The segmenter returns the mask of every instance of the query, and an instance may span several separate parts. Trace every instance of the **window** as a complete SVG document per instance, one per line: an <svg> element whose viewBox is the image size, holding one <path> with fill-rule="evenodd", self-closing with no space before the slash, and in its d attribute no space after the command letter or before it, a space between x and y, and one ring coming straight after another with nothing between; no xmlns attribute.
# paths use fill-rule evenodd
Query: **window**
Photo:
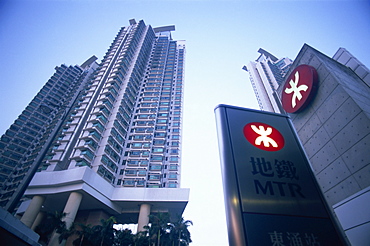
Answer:
<svg viewBox="0 0 370 246"><path fill-rule="evenodd" d="M141 160L140 162L140 166L148 166L149 162L148 160Z"/></svg>
<svg viewBox="0 0 370 246"><path fill-rule="evenodd" d="M154 175L152 174L150 175L149 176L149 180L160 180L160 175L158 174Z"/></svg>
<svg viewBox="0 0 370 246"><path fill-rule="evenodd" d="M154 137L166 138L164 137L166 137L166 133L164 132L156 132L155 134L154 132Z"/></svg>
<svg viewBox="0 0 370 246"><path fill-rule="evenodd" d="M107 118L103 115L99 115L98 114L97 119L99 119L105 124L107 122Z"/></svg>
<svg viewBox="0 0 370 246"><path fill-rule="evenodd" d="M164 145L165 144L165 140L159 139L155 139L153 143L155 145Z"/></svg>
<svg viewBox="0 0 370 246"><path fill-rule="evenodd" d="M134 135L133 138L135 140L143 140L144 139L144 135Z"/></svg>
<svg viewBox="0 0 370 246"><path fill-rule="evenodd" d="M167 126L156 126L156 130L166 130L167 128Z"/></svg>
<svg viewBox="0 0 370 246"><path fill-rule="evenodd" d="M158 184L148 184L147 187L150 188L160 188L160 185Z"/></svg>
<svg viewBox="0 0 370 246"><path fill-rule="evenodd" d="M169 179L177 179L177 174L172 174L171 172L168 176Z"/></svg>
<svg viewBox="0 0 370 246"><path fill-rule="evenodd" d="M108 145L107 145L104 150L108 155L116 161L119 162L120 158L118 154Z"/></svg>
<svg viewBox="0 0 370 246"><path fill-rule="evenodd" d="M154 148L152 149L153 153L163 153L164 152L164 148Z"/></svg>
<svg viewBox="0 0 370 246"><path fill-rule="evenodd" d="M115 139L111 136L109 136L108 141L109 144L116 150L120 153L122 152L122 148L120 144L114 140Z"/></svg>
<svg viewBox="0 0 370 246"><path fill-rule="evenodd" d="M87 145L94 149L96 149L98 145L94 140L90 139L86 141L85 140L85 145Z"/></svg>
<svg viewBox="0 0 370 246"><path fill-rule="evenodd" d="M162 169L162 165L151 165L149 169L149 170L154 171L158 171Z"/></svg>
<svg viewBox="0 0 370 246"><path fill-rule="evenodd" d="M139 162L138 160L129 160L127 163L127 165L132 166L136 166L140 163Z"/></svg>
<svg viewBox="0 0 370 246"><path fill-rule="evenodd" d="M82 150L80 154L85 156L89 159L93 159L94 155L90 150L86 149L84 150Z"/></svg>
<svg viewBox="0 0 370 246"><path fill-rule="evenodd" d="M167 119L158 119L157 122L159 124L166 124L167 123Z"/></svg>
<svg viewBox="0 0 370 246"><path fill-rule="evenodd" d="M179 150L177 149L171 149L170 152L172 154L178 154L179 152Z"/></svg>
<svg viewBox="0 0 370 246"><path fill-rule="evenodd" d="M80 160L76 162L75 166L80 166L78 167L85 166L90 166L90 163L85 160Z"/></svg>
<svg viewBox="0 0 370 246"><path fill-rule="evenodd" d="M140 151L131 151L130 154L130 156L140 156Z"/></svg>
<svg viewBox="0 0 370 246"><path fill-rule="evenodd" d="M111 170L114 172L117 172L118 168L115 163L111 160L105 155L103 155L101 161L104 164Z"/></svg>
<svg viewBox="0 0 370 246"><path fill-rule="evenodd" d="M143 158L145 156L149 156L149 153L151 152L147 151L143 151L142 154Z"/></svg>
<svg viewBox="0 0 370 246"><path fill-rule="evenodd" d="M142 143L133 143L132 146L134 148L141 148L142 147Z"/></svg>
<svg viewBox="0 0 370 246"><path fill-rule="evenodd" d="M146 170L139 170L138 173L139 176L146 176Z"/></svg>
<svg viewBox="0 0 370 246"><path fill-rule="evenodd" d="M176 165L170 165L169 168L172 172L173 171L178 170L178 166Z"/></svg>
<svg viewBox="0 0 370 246"><path fill-rule="evenodd" d="M114 176L106 169L101 165L100 165L98 169L98 173L106 179L110 181L110 182L114 182Z"/></svg>
<svg viewBox="0 0 370 246"><path fill-rule="evenodd" d="M128 175L134 176L133 175L135 176L137 171L135 170L125 170L125 174Z"/></svg>
<svg viewBox="0 0 370 246"><path fill-rule="evenodd" d="M125 179L124 182L124 186L134 186L135 184L135 180L127 179Z"/></svg>
<svg viewBox="0 0 370 246"><path fill-rule="evenodd" d="M141 133L145 132L145 128L135 128L135 132L140 133Z"/></svg>
<svg viewBox="0 0 370 246"><path fill-rule="evenodd" d="M122 144L124 140L122 136L113 128L112 127L111 133L117 140L118 142Z"/></svg>
<svg viewBox="0 0 370 246"><path fill-rule="evenodd" d="M153 155L151 157L151 161L162 161L163 160L163 156Z"/></svg>
<svg viewBox="0 0 370 246"><path fill-rule="evenodd" d="M91 136L95 138L96 140L100 140L101 136L97 131L91 131L90 133L89 131L89 136Z"/></svg>
<svg viewBox="0 0 370 246"><path fill-rule="evenodd" d="M180 159L179 158L175 156L171 156L170 159L171 162L176 162Z"/></svg>

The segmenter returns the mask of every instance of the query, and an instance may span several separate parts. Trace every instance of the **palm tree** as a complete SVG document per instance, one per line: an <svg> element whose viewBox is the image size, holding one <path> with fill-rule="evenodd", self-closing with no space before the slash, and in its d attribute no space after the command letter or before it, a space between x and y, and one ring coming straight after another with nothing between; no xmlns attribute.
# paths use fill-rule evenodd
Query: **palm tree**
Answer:
<svg viewBox="0 0 370 246"><path fill-rule="evenodd" d="M93 229L95 232L99 232L100 236L100 246L107 245L111 246L112 244L113 246L114 238L114 234L116 230L113 228L113 224L117 222L113 216L106 220L102 219L101 221L101 225L95 226L94 225Z"/></svg>
<svg viewBox="0 0 370 246"><path fill-rule="evenodd" d="M93 230L91 225L79 224L78 225L79 229L75 229L74 234L78 234L78 238L73 241L73 245L76 246L85 246L92 245L92 243L90 240L93 234Z"/></svg>
<svg viewBox="0 0 370 246"><path fill-rule="evenodd" d="M58 239L59 243L60 244L61 244L63 240L67 240L68 238L74 234L76 234L76 232L75 223L72 223L72 224L68 230L64 225L62 229L60 229L57 231L60 235Z"/></svg>
<svg viewBox="0 0 370 246"><path fill-rule="evenodd" d="M157 240L157 244L155 245L160 246L161 244L161 236L166 234L169 229L170 221L170 214L168 213L158 213L155 215L149 215L149 221L151 224L149 232L149 235L151 239L155 239Z"/></svg>
<svg viewBox="0 0 370 246"><path fill-rule="evenodd" d="M193 222L189 220L183 220L185 219L181 216L176 216L178 217L174 223L172 224L171 225L171 232L173 243L172 245L175 246L175 242L177 241L178 246L183 245L188 245L192 242L190 233L188 229L189 226L194 224L193 223Z"/></svg>
<svg viewBox="0 0 370 246"><path fill-rule="evenodd" d="M133 235L131 230L127 229L123 229L125 230L117 230L115 233L114 242L114 246L129 246L134 245L135 241L134 239L134 235Z"/></svg>
<svg viewBox="0 0 370 246"><path fill-rule="evenodd" d="M115 218L111 216L108 220L101 219L101 225L96 225L94 226L82 224L78 224L80 229L73 232L79 236L76 240L72 241L74 246L112 246L114 243L114 239L116 230L112 227L115 222Z"/></svg>
<svg viewBox="0 0 370 246"><path fill-rule="evenodd" d="M146 226L143 228L147 230L146 231L142 231L138 232L134 235L133 234L134 246L146 246L150 245L150 240L148 234L149 236L149 228L150 227Z"/></svg>
<svg viewBox="0 0 370 246"><path fill-rule="evenodd" d="M54 231L58 233L62 233L66 228L65 222L61 220L66 216L66 213L61 213L57 211L53 212L55 213L47 213L46 218L35 228L35 232L39 234L40 236L40 240L39 238L40 243L46 244L49 242L50 238Z"/></svg>

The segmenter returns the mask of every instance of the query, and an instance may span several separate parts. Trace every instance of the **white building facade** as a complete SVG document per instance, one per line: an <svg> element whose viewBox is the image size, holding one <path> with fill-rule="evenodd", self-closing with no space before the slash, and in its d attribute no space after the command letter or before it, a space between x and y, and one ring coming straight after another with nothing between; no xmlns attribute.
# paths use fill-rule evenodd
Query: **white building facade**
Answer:
<svg viewBox="0 0 370 246"><path fill-rule="evenodd" d="M119 223L138 223L138 231L142 230L149 220L148 215L154 212L168 212L174 215L181 215L188 201L189 189L180 188L181 166L181 144L185 45L185 41L173 41L170 32L175 30L175 26L168 26L153 28L142 21L137 22L132 19L129 26L121 28L89 83L81 92L79 97L51 145L37 172L24 195L32 199L22 218L23 223L33 228L44 211L63 211L67 213L66 221L68 226L74 221L90 224L99 223L100 219L114 216Z"/></svg>
<svg viewBox="0 0 370 246"><path fill-rule="evenodd" d="M263 49L259 49L260 56L254 61L250 61L243 69L249 72L249 78L253 88L258 103L261 110L271 112L281 113L284 112L281 107L279 98L276 93L276 90L282 82L284 77L290 66L293 62L288 58L283 58L279 59Z"/></svg>

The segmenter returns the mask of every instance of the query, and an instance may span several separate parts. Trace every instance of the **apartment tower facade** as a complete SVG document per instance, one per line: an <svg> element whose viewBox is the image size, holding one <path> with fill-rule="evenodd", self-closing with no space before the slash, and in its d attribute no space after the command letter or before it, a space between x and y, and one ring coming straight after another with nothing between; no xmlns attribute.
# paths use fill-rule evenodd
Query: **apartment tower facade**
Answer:
<svg viewBox="0 0 370 246"><path fill-rule="evenodd" d="M175 26L168 26L153 28L142 21L132 19L129 26L121 28L92 77L81 90L78 97L52 140L42 161L37 164L39 170L33 178L25 193L31 200L20 207L19 212L22 216L21 221L30 227L36 226L45 212L62 211L68 214L65 219L67 226L76 221L89 224L99 223L100 219L114 216L119 223L138 223L139 232L148 222L150 213L161 212L169 212L174 215L181 215L188 201L189 189L180 188L181 177L181 141L185 46L185 41L173 41L170 32L175 30Z"/></svg>
<svg viewBox="0 0 370 246"><path fill-rule="evenodd" d="M247 65L243 66L243 70L247 71L249 74L249 78L251 83L259 106L261 110L270 112L281 113L285 111L282 109L280 101L276 93L277 88L283 83L284 77L291 66L292 62L289 58L281 58L279 59L270 53L265 50L261 48L257 52L261 54L255 61L251 61L247 63Z"/></svg>
<svg viewBox="0 0 370 246"><path fill-rule="evenodd" d="M24 194L24 189L27 185L35 172L38 168L37 164L44 156L51 138L57 134L57 130L75 103L82 89L86 86L97 66L96 57L93 56L80 66L67 66L63 64L54 68L56 71L6 132L1 136L0 143L0 206L8 210L14 210L19 204L19 198Z"/></svg>

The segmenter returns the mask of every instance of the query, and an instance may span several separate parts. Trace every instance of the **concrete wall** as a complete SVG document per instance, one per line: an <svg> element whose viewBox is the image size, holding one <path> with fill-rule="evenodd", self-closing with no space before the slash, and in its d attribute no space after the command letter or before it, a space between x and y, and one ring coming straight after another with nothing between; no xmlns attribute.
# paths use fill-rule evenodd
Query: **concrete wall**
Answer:
<svg viewBox="0 0 370 246"><path fill-rule="evenodd" d="M370 209L367 208L370 203L370 187L366 189L361 191L337 204L333 207L336 214L352 245L361 246L368 246L370 243L370 220L369 222L370 214ZM352 213L348 213L349 210Z"/></svg>
<svg viewBox="0 0 370 246"><path fill-rule="evenodd" d="M370 70L355 57L348 51L343 48L341 48L334 54L333 59L350 68L367 84L370 85Z"/></svg>
<svg viewBox="0 0 370 246"><path fill-rule="evenodd" d="M354 195L370 187L370 116L370 88L355 72L348 67L319 52L308 45L304 45L293 64L291 70L302 64L311 65L317 69L319 80L319 87L315 98L306 109L299 113L290 115L293 123L300 138L311 164L313 170L326 199L330 206L337 204ZM357 209L368 210L368 203ZM370 218L366 218L366 224L370 224ZM345 209L349 214L354 211ZM278 90L281 96L282 86Z"/></svg>

